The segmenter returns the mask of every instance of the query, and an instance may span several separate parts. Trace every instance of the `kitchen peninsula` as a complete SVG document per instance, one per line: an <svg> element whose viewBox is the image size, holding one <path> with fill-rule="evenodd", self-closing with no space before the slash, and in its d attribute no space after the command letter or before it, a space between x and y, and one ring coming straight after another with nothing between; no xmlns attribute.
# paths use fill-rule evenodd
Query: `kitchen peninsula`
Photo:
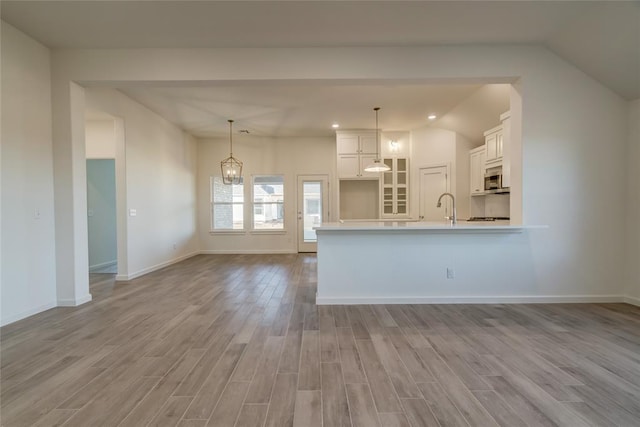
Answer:
<svg viewBox="0 0 640 427"><path fill-rule="evenodd" d="M485 302L510 302L509 295L516 295L513 289L496 288L494 283L504 283L498 276L526 274L531 272L530 257L518 256L529 252L529 234L525 230L539 227L512 225L507 221L475 223L462 221L453 226L448 222L369 221L328 223L316 228L318 239L318 281L317 304L363 304Z"/></svg>

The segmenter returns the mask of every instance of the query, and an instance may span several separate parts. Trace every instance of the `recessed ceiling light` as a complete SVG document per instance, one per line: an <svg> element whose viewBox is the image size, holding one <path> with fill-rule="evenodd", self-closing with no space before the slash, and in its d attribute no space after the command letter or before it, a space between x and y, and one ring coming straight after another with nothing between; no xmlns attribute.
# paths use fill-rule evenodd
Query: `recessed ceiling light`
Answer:
<svg viewBox="0 0 640 427"><path fill-rule="evenodd" d="M333 123L332 126L332 128L339 128L340 125L337 123Z"/></svg>
<svg viewBox="0 0 640 427"><path fill-rule="evenodd" d="M429 120L433 120L437 118L438 117L434 114L430 114L428 117Z"/></svg>

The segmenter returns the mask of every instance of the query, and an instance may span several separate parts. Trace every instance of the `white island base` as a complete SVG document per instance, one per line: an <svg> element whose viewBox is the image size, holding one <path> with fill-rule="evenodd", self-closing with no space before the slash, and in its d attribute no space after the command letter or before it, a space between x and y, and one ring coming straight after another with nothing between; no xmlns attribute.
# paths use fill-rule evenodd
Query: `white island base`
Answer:
<svg viewBox="0 0 640 427"><path fill-rule="evenodd" d="M544 298L537 295L536 277L527 229L544 227L517 226L506 223L460 223L455 226L443 223L409 222L354 222L324 224L316 229L318 238L318 284L316 301L318 305L345 304L477 303L544 302Z"/></svg>

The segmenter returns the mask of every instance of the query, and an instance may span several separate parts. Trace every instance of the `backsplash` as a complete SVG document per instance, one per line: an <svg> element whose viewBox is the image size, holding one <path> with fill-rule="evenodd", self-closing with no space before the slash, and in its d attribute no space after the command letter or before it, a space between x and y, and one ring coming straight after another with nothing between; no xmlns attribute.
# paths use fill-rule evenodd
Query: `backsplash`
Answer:
<svg viewBox="0 0 640 427"><path fill-rule="evenodd" d="M496 194L494 195L486 195L485 198L484 216L489 217L510 217L510 194Z"/></svg>
<svg viewBox="0 0 640 427"><path fill-rule="evenodd" d="M471 197L470 210L470 216L475 217L510 217L510 194L488 194L481 197Z"/></svg>

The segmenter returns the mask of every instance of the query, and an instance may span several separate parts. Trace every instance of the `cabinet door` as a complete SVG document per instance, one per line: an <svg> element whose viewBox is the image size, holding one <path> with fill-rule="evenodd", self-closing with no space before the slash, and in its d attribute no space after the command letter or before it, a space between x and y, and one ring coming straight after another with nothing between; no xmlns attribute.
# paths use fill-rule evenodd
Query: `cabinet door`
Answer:
<svg viewBox="0 0 640 427"><path fill-rule="evenodd" d="M365 172L364 169L376 159L376 154L362 154L358 157L360 157L360 177L366 177L379 178L381 173L379 172Z"/></svg>
<svg viewBox="0 0 640 427"><path fill-rule="evenodd" d="M487 136L485 140L486 146L486 161L488 162L494 160L498 158L497 143L497 135L498 134L494 133Z"/></svg>
<svg viewBox="0 0 640 427"><path fill-rule="evenodd" d="M496 134L496 148L497 158L502 158L503 156L503 134L504 133L500 132Z"/></svg>
<svg viewBox="0 0 640 427"><path fill-rule="evenodd" d="M376 145L377 147L376 136L374 135L370 136L366 135L364 136L360 136L359 140L360 144L359 148L360 150L359 152L363 154L376 154L377 152Z"/></svg>
<svg viewBox="0 0 640 427"><path fill-rule="evenodd" d="M359 162L360 160L357 154L351 155L338 155L338 161L337 170L339 178L356 178L360 176L360 166Z"/></svg>
<svg viewBox="0 0 640 427"><path fill-rule="evenodd" d="M479 185L479 181L478 179L480 172L480 152L470 153L470 193L472 194L479 193L481 189Z"/></svg>
<svg viewBox="0 0 640 427"><path fill-rule="evenodd" d="M469 173L470 177L470 195L484 194L484 181L486 148L483 147L479 149L475 149L470 152L470 169Z"/></svg>
<svg viewBox="0 0 640 427"><path fill-rule="evenodd" d="M359 152L359 137L356 135L337 135L337 151L338 155L343 154L355 154Z"/></svg>
<svg viewBox="0 0 640 427"><path fill-rule="evenodd" d="M407 192L408 188L406 187L396 187L396 215L408 215L408 196Z"/></svg>
<svg viewBox="0 0 640 427"><path fill-rule="evenodd" d="M387 217L393 215L395 211L394 200L394 188L386 185L383 189L382 211L383 217Z"/></svg>

